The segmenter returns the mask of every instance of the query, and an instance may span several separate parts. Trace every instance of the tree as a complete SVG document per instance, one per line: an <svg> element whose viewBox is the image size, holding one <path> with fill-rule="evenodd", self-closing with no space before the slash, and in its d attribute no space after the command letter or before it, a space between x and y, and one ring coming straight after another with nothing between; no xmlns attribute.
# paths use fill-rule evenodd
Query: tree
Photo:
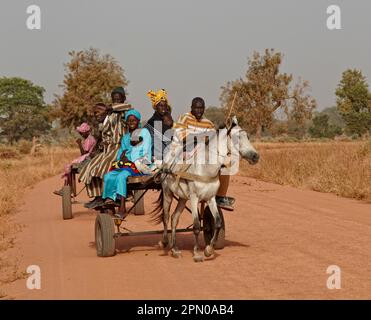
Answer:
<svg viewBox="0 0 371 320"><path fill-rule="evenodd" d="M341 135L342 131L340 127L335 125L329 124L329 115L325 113L321 112L323 113L316 114L313 119L313 125L309 128L309 132L312 137L317 138L325 137L328 138L333 138L337 135Z"/></svg>
<svg viewBox="0 0 371 320"><path fill-rule="evenodd" d="M344 120L346 127L346 132L353 134L362 135L371 129L371 97L366 80L361 71L354 69L349 69L342 73L342 78L336 90L337 102L337 107Z"/></svg>
<svg viewBox="0 0 371 320"><path fill-rule="evenodd" d="M256 138L260 139L263 127L270 128L273 122L275 113L279 111L283 111L288 120L292 120L304 125L305 120L311 118L312 111L316 106L315 100L309 96L306 92L309 87L308 81L300 81L292 87L290 86L293 78L291 74L281 73L279 69L283 58L281 53L266 49L264 55L257 52L254 53L252 58L248 59L248 69L244 79L241 78L232 82L228 82L226 86L222 88L221 101L224 108L228 108L231 104L233 100L235 92L237 92L234 109L235 113L239 118L241 124L248 129L256 134Z"/></svg>
<svg viewBox="0 0 371 320"><path fill-rule="evenodd" d="M225 116L224 111L222 108L216 107L207 107L205 111L204 116L211 121L212 121L217 128L221 127L225 122Z"/></svg>
<svg viewBox="0 0 371 320"><path fill-rule="evenodd" d="M329 107L322 110L321 113L323 114L327 114L329 117L329 123L331 126L331 124L339 127L343 129L344 127L345 129L345 123L339 111L336 106L332 106L334 107Z"/></svg>
<svg viewBox="0 0 371 320"><path fill-rule="evenodd" d="M45 91L42 87L35 85L31 81L16 77L10 78L0 78L0 127L1 129L0 136L6 139L10 144L22 138L30 140L35 136L41 135L49 131L51 127L48 117L49 106L45 105L43 95Z"/></svg>
<svg viewBox="0 0 371 320"><path fill-rule="evenodd" d="M55 118L59 118L62 127L76 127L84 121L90 121L92 116L91 110L91 106L99 102L110 103L110 94L113 88L119 86L127 86L128 82L124 75L124 70L112 56L108 54L102 56L97 49L91 48L87 50L75 52L76 51L68 52L71 59L65 66L66 72L62 86L64 90L63 96L56 96L54 103L55 109L53 113Z"/></svg>
<svg viewBox="0 0 371 320"><path fill-rule="evenodd" d="M310 124L309 125L310 120L307 120L303 122L299 122L295 120L291 119L290 119L286 121L287 128L287 132L288 136L290 136L300 139L304 138L308 131Z"/></svg>

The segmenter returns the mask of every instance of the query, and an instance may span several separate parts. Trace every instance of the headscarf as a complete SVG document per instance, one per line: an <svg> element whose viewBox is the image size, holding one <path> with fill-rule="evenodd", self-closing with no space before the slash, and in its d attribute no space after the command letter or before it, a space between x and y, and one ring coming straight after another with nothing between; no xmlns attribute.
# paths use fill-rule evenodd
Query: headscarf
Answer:
<svg viewBox="0 0 371 320"><path fill-rule="evenodd" d="M75 129L80 133L85 133L90 131L90 125L89 127L88 123L85 122L83 123Z"/></svg>
<svg viewBox="0 0 371 320"><path fill-rule="evenodd" d="M141 119L141 115L140 112L134 109L129 109L131 110L126 111L125 115L124 118L125 116L125 121L127 121L129 116L133 116L137 118L140 123Z"/></svg>
<svg viewBox="0 0 371 320"><path fill-rule="evenodd" d="M121 87L118 87L114 88L111 94L111 96L116 93L118 93L122 95L122 96L126 96L124 88L120 86Z"/></svg>
<svg viewBox="0 0 371 320"><path fill-rule="evenodd" d="M140 123L141 119L141 115L140 112L134 109L129 109L131 110L126 111L124 118L125 118L125 121L127 121L129 116L133 116L138 119L139 123L138 124L138 128L142 128L142 124Z"/></svg>
<svg viewBox="0 0 371 320"><path fill-rule="evenodd" d="M161 89L156 92L152 91L153 90L148 91L147 95L150 99L152 103L152 107L155 109L158 103L159 103L162 101L166 102L169 108L169 111L171 111L171 107L168 101L167 94L168 93L164 90L166 89Z"/></svg>

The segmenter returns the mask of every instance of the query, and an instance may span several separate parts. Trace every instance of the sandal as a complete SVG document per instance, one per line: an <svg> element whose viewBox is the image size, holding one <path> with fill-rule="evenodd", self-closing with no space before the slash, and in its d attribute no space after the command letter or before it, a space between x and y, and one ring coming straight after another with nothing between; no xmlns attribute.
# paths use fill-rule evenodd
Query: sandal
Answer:
<svg viewBox="0 0 371 320"><path fill-rule="evenodd" d="M62 189L58 190L53 191L53 194L60 196L64 196L62 195L64 194Z"/></svg>

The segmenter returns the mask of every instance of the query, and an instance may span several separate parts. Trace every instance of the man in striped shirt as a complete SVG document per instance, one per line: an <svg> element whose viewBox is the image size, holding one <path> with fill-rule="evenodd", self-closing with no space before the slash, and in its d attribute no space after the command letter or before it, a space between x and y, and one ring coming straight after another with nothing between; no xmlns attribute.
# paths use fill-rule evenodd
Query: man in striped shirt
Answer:
<svg viewBox="0 0 371 320"><path fill-rule="evenodd" d="M210 130L216 130L213 122L203 116L205 111L205 103L203 99L199 97L197 97L192 100L191 111L187 113L180 116L178 120L173 127L175 131L174 139L179 143L183 143L189 135L198 136L196 135L206 133ZM233 210L234 198L228 197L226 196L229 184L230 179L230 175L220 175L220 186L218 192L216 196L217 205L222 208L232 211Z"/></svg>

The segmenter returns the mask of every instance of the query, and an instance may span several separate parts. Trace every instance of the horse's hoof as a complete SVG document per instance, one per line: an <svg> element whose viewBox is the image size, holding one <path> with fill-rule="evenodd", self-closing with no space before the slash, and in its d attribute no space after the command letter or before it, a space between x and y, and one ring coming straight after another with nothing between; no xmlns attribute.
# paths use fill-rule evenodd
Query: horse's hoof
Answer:
<svg viewBox="0 0 371 320"><path fill-rule="evenodd" d="M160 241L159 240L158 245L160 248L161 249L165 249L168 245L169 244L162 241Z"/></svg>
<svg viewBox="0 0 371 320"><path fill-rule="evenodd" d="M193 258L194 262L203 262L204 260L203 256L201 255L194 255Z"/></svg>
<svg viewBox="0 0 371 320"><path fill-rule="evenodd" d="M176 258L181 258L182 256L181 251L172 250L172 256Z"/></svg>
<svg viewBox="0 0 371 320"><path fill-rule="evenodd" d="M214 249L209 245L207 245L204 251L205 256L208 257L212 256L214 253Z"/></svg>

